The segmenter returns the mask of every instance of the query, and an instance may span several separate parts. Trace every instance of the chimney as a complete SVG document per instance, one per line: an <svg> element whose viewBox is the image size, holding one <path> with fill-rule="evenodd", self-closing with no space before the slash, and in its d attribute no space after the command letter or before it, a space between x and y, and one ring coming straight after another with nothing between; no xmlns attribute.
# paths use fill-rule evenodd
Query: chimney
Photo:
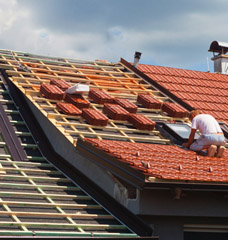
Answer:
<svg viewBox="0 0 228 240"><path fill-rule="evenodd" d="M134 65L133 63L134 67L138 68L137 67L142 53L140 52L135 52L134 59Z"/></svg>
<svg viewBox="0 0 228 240"><path fill-rule="evenodd" d="M226 55L226 54L228 50L228 43L216 41L213 41L210 46L209 52L213 52L213 56L211 59L213 62L214 60L214 71L215 73L219 73L228 75L228 55Z"/></svg>

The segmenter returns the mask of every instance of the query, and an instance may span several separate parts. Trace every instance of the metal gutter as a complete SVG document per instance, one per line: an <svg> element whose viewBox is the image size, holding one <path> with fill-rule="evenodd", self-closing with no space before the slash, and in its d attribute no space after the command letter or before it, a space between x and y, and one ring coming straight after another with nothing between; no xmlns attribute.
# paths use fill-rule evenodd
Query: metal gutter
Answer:
<svg viewBox="0 0 228 240"><path fill-rule="evenodd" d="M161 182L145 182L145 184L143 186L144 189L166 189L168 190L172 188L182 188L182 190L195 191L202 191L221 192L228 192L228 183L221 184L217 183L205 183L187 182L189 181L183 182L169 182L164 180Z"/></svg>

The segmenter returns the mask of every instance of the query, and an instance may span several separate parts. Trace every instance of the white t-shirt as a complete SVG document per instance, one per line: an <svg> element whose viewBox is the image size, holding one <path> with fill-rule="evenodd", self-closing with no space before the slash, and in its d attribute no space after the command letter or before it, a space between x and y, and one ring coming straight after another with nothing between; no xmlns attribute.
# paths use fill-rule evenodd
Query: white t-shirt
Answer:
<svg viewBox="0 0 228 240"><path fill-rule="evenodd" d="M195 116L192 121L192 129L197 129L199 130L201 134L208 134L222 132L222 131L218 123L213 116L212 116L208 114L200 114L196 116Z"/></svg>

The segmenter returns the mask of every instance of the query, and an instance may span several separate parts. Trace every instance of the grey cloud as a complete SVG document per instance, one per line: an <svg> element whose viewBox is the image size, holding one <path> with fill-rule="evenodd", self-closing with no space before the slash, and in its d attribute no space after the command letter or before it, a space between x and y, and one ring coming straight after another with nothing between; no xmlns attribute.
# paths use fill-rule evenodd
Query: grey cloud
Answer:
<svg viewBox="0 0 228 240"><path fill-rule="evenodd" d="M7 35L8 37L18 35L17 43L14 39L8 41L8 48L17 47L21 50L26 49L32 52L36 49L36 52L48 53L53 55L60 54L64 57L72 57L86 59L92 59L103 58L112 61L117 61L122 57L130 61L132 60L134 51L142 51L143 53L141 61L145 63L187 68L201 66L209 54L207 52L210 42L214 40L219 40L224 41L228 40L228 35L226 32L227 1L223 0L170 0L97 0L18 0L18 9L25 9L30 13L29 18L25 21L19 20ZM24 41L23 36L29 38ZM20 41L24 43L19 45Z"/></svg>
<svg viewBox="0 0 228 240"><path fill-rule="evenodd" d="M215 12L225 8L223 1L201 0L193 0L189 1L185 0L145 0L141 1L137 0L82 0L47 0L43 1L31 0L19 0L23 5L33 10L33 20L38 24L49 27L53 29L64 31L71 29L71 31L79 30L81 31L102 30L102 28L118 25L132 29L136 28L147 29L151 27L156 28L164 28L170 25L170 21L171 21L179 16L183 16L191 12L206 12L217 13Z"/></svg>

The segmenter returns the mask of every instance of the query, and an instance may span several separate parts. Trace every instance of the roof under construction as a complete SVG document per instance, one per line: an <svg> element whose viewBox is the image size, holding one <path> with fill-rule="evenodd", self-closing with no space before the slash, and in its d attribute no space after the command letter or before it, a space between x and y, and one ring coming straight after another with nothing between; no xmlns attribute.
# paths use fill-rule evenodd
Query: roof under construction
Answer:
<svg viewBox="0 0 228 240"><path fill-rule="evenodd" d="M24 119L29 119L30 116L23 117L20 112L26 109L21 109L16 105L9 92L9 87L2 74L1 76L0 89L0 127L1 131L0 138L0 175L1 179L0 186L0 210L1 214L0 221L0 237L5 236L18 236L75 237L115 237L134 238L139 236L121 221L100 204L76 183L78 177L74 177L74 180L70 179L57 167L53 163L53 159L47 159L40 150L39 144L34 138L27 124ZM39 99L34 95L38 86L37 82L33 82L32 78L25 81L23 87L35 98L42 108L51 112L51 119L59 119L61 115L61 121L66 118L55 111L50 101L42 97ZM1 66L8 66L13 71L20 66L25 66L15 56L11 55L7 57L8 52L1 52ZM24 79L24 73L15 76ZM53 153L53 158L57 157ZM19 97L16 93L15 97ZM46 108L49 104L50 108Z"/></svg>
<svg viewBox="0 0 228 240"><path fill-rule="evenodd" d="M62 159L62 164L56 166L64 172L62 179L57 176L42 179L46 187L50 187L48 181L55 181L67 197L62 199L68 203L68 195L72 187L73 195L76 196L77 180L72 180L68 171L64 171L64 164L68 164L74 170L100 187L103 191L100 195L107 194L113 197L136 214L146 215L150 213L156 215L154 208L148 209L142 205L145 199L151 199L148 189L172 186L178 187L183 186L187 189L213 189L218 188L226 191L228 179L227 165L228 161L228 154L226 149L223 158L208 157L188 151L182 147L182 143L187 140L191 126L187 116L188 111L198 107L202 110L208 111L220 121L221 126L225 129L227 121L227 110L223 108L225 101L225 94L218 85L226 86L228 78L220 74L205 73L186 70L144 65L139 64L137 68L123 59L117 63L112 63L105 61L84 61L71 59L50 57L20 52L14 52L6 50L0 50L0 65L5 83L14 99L23 99L23 103L20 108L26 105L35 117L34 124L30 122L25 111L23 115L26 121L30 123L30 130L39 125L54 152ZM137 237L138 230L127 221L123 221L116 214L108 214L107 210L112 213L111 208L98 204L98 196L92 198L83 192L83 186L81 190L87 198L84 203L93 206L95 199L99 210L85 210L71 213L66 211L50 195L44 196L54 207L64 220L67 234L73 232L77 226L80 232L75 234L112 236ZM25 149L36 151L37 155L30 157L18 150L12 151L9 158L14 165L14 155L26 160L17 162L24 163L38 162L36 158L45 159L34 142L23 142ZM89 87L89 91L85 91L75 94L70 94L66 90L79 85ZM83 226L74 214L81 217L88 217ZM20 146L15 142L9 141L5 144ZM39 178L28 178L32 183ZM181 196L175 189L177 200ZM52 224L50 228L56 227L59 232L58 225ZM218 96L222 104L216 102ZM72 201L79 202L75 196ZM102 214L96 217L90 214ZM145 232L150 232L145 225ZM207 100L213 104L206 104ZM36 137L39 138L39 132Z"/></svg>
<svg viewBox="0 0 228 240"><path fill-rule="evenodd" d="M144 174L143 181L152 181L162 179L173 180L171 179L185 180L225 182L224 176L219 178L215 170L220 171L216 163L209 163L210 158L199 156L202 160L208 162L204 165L196 161L196 168L195 172L190 171L192 159L198 158L195 153L187 153L179 147L174 146L173 142L163 133L159 127L159 123L172 122L184 123L188 124L187 112L181 105L174 101L166 93L159 90L157 86L150 83L132 71L122 63L110 63L102 61L89 62L69 59L45 57L17 52L3 51L0 53L1 59L1 66L5 71L9 78L14 84L26 97L32 106L53 126L58 129L60 136L63 136L75 147L79 138L88 142L90 138L94 139L116 141L131 142L130 151L136 147L132 154L125 149L123 150L125 155L115 155L118 159L125 163L125 167L129 166ZM158 155L163 151L161 146L153 144L171 145L164 150L169 156L169 151L175 155L184 156L175 161L169 158L171 164L165 163L166 170L161 168L161 161L159 155L158 158L158 167L153 166L149 167L155 159L155 152L158 151ZM90 86L90 91L73 97L69 94L64 95L64 88L66 84L67 87L82 83ZM149 158L142 159L143 154L138 151L139 147L138 143L144 143L151 144L147 148L154 152L152 156L148 151ZM78 108L77 113L72 114L69 106L72 104ZM59 94L55 96L50 92L53 87L58 88ZM204 174L198 174L201 167ZM63 104L66 109L65 110L59 105ZM143 65L139 65L139 69L143 69ZM109 170L114 171L110 165ZM189 165L185 162L189 160ZM192 74L193 71L188 71Z"/></svg>

